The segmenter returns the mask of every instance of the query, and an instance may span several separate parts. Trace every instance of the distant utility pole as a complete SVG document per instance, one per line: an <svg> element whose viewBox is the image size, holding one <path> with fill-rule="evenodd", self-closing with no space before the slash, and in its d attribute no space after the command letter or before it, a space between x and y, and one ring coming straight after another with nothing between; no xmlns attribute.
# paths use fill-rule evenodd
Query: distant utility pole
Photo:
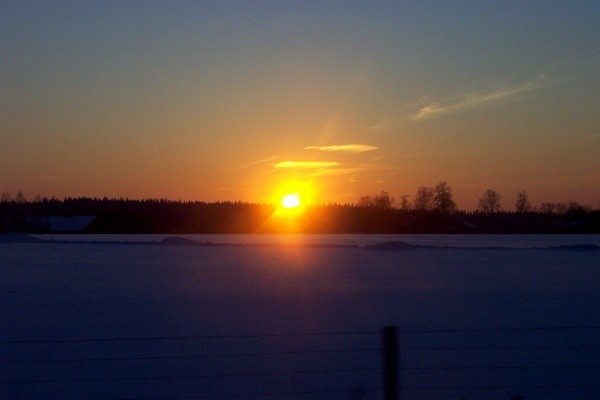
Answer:
<svg viewBox="0 0 600 400"><path fill-rule="evenodd" d="M384 400L400 400L400 392L398 382L398 357L397 338L396 327L392 326L386 326L383 330L383 386Z"/></svg>

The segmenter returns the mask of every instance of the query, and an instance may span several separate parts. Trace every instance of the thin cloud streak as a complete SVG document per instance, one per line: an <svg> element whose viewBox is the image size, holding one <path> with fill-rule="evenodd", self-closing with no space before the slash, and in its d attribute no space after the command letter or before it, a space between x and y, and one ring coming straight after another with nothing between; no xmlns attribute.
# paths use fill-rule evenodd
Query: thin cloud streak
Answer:
<svg viewBox="0 0 600 400"><path fill-rule="evenodd" d="M288 161L285 161L274 164L274 168L290 168L311 169L338 167L341 164L337 162L330 162L320 161L314 162L310 161L306 162Z"/></svg>
<svg viewBox="0 0 600 400"><path fill-rule="evenodd" d="M273 160L279 157L277 156L273 156L271 157L270 157L259 160L252 162L233 168L224 171L224 173L227 173L244 169L254 166L268 163Z"/></svg>
<svg viewBox="0 0 600 400"><path fill-rule="evenodd" d="M277 156L274 156L270 157L252 162L244 165L239 168L247 168L251 166L268 163L268 162L272 161L277 158L279 157Z"/></svg>
<svg viewBox="0 0 600 400"><path fill-rule="evenodd" d="M366 170L363 168L335 168L333 169L325 169L318 171L317 171L310 175L313 177L320 177L337 176L353 174Z"/></svg>
<svg viewBox="0 0 600 400"><path fill-rule="evenodd" d="M441 102L431 101L427 104L421 107L410 119L417 121L436 117L440 115L447 114L469 108L474 108L486 103L492 102L524 93L548 87L552 84L550 83L543 74L540 78L526 83L486 92L478 93L470 93L458 96Z"/></svg>
<svg viewBox="0 0 600 400"><path fill-rule="evenodd" d="M308 146L303 149L310 150L316 150L330 152L340 151L347 152L353 152L355 153L371 151L378 149L378 147L369 145L361 144L349 144L345 145L320 146Z"/></svg>

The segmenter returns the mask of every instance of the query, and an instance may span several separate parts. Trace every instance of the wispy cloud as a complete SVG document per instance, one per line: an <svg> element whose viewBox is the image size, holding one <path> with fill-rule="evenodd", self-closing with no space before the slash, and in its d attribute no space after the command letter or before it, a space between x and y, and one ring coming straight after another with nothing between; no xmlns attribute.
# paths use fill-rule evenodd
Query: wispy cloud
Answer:
<svg viewBox="0 0 600 400"><path fill-rule="evenodd" d="M277 156L272 156L267 158L266 158L255 161L239 166L229 169L224 171L224 173L228 173L232 172L237 171L251 167L268 163L274 160L279 157Z"/></svg>
<svg viewBox="0 0 600 400"><path fill-rule="evenodd" d="M315 161L284 161L274 164L274 168L289 168L312 169L327 168L336 167L341 164L337 162Z"/></svg>
<svg viewBox="0 0 600 400"><path fill-rule="evenodd" d="M369 145L361 144L349 144L345 145L320 146L308 146L303 149L310 150L316 150L330 152L342 151L343 152L352 152L356 153L376 150L379 147Z"/></svg>
<svg viewBox="0 0 600 400"><path fill-rule="evenodd" d="M547 79L545 75L541 76L529 82L522 84L509 86L490 91L484 92L468 93L440 101L434 101L427 99L423 99L421 107L409 118L416 121L432 118L445 114L447 114L465 109L477 107L483 104L515 96L519 94L544 88L553 84Z"/></svg>
<svg viewBox="0 0 600 400"><path fill-rule="evenodd" d="M275 159L279 157L277 156L274 156L270 157L252 162L244 165L239 168L247 168L256 165L264 164L274 160Z"/></svg>
<svg viewBox="0 0 600 400"><path fill-rule="evenodd" d="M339 168L323 169L315 172L310 176L316 177L316 176L320 177L337 176L353 174L364 170L364 168L357 167L355 168Z"/></svg>

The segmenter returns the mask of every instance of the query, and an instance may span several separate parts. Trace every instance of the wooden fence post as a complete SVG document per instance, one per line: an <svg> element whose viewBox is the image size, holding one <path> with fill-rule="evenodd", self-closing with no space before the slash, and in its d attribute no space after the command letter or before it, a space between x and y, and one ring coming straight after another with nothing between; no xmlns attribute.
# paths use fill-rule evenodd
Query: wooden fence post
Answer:
<svg viewBox="0 0 600 400"><path fill-rule="evenodd" d="M393 326L386 326L383 330L383 386L384 400L399 400L400 389L398 383L398 354L396 328Z"/></svg>

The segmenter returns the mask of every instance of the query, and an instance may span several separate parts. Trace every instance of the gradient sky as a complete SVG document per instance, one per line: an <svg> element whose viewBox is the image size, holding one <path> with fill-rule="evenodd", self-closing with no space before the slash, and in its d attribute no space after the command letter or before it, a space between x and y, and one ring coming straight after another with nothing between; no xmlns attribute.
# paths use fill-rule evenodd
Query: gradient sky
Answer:
<svg viewBox="0 0 600 400"><path fill-rule="evenodd" d="M83 196L268 202L279 186L291 180L311 185L315 202L355 202L360 196L385 190L397 198L404 193L413 196L418 187L446 181L452 186L460 209L475 209L478 197L489 187L503 194L503 208L512 210L517 192L526 189L532 203L573 200L600 207L600 2L546 1L383 2L131 1L0 1L0 191L23 191L26 196Z"/></svg>

